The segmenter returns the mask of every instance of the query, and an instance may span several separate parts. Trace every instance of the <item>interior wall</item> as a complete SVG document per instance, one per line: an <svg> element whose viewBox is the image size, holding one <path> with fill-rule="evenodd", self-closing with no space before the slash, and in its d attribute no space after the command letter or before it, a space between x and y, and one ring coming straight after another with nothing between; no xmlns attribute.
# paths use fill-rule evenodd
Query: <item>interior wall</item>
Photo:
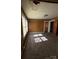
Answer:
<svg viewBox="0 0 79 59"><path fill-rule="evenodd" d="M58 17L55 17L54 20L55 20L53 24L53 33L55 33L56 34L58 30L57 31L58 27Z"/></svg>
<svg viewBox="0 0 79 59"><path fill-rule="evenodd" d="M44 25L44 21L42 20L30 20L29 23L29 32L43 32Z"/></svg>
<svg viewBox="0 0 79 59"><path fill-rule="evenodd" d="M42 2L41 1L39 5L32 4L34 3L30 0L22 0L22 6L26 14L29 19L51 19L56 16L58 16L58 4L52 3ZM44 16L47 15L49 16Z"/></svg>

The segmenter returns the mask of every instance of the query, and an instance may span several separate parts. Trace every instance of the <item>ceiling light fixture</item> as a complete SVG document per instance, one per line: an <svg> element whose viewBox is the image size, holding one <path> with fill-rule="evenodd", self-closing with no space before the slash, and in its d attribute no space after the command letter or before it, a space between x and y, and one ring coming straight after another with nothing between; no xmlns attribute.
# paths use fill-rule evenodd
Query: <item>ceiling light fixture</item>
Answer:
<svg viewBox="0 0 79 59"><path fill-rule="evenodd" d="M41 3L37 0L33 0L33 2L36 6L37 5Z"/></svg>

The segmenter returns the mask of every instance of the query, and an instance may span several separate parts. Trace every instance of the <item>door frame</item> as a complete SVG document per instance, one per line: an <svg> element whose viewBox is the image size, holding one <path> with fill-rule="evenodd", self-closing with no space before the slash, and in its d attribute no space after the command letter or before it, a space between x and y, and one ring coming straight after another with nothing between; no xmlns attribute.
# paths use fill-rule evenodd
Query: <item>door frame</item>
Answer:
<svg viewBox="0 0 79 59"><path fill-rule="evenodd" d="M48 24L48 32L50 32L51 21L52 22L56 21L53 19L49 21Z"/></svg>

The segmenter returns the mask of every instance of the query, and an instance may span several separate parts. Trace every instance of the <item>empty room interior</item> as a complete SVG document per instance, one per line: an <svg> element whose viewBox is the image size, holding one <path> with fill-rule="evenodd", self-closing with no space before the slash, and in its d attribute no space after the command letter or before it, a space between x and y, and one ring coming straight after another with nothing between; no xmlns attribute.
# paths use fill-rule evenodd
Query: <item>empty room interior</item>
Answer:
<svg viewBox="0 0 79 59"><path fill-rule="evenodd" d="M58 59L58 0L21 0L21 59Z"/></svg>

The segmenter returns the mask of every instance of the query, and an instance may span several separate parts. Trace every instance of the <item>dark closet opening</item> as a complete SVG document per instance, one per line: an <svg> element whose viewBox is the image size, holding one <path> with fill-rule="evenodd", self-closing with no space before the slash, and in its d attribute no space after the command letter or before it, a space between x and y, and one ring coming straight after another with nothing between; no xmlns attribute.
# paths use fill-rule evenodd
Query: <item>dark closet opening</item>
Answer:
<svg viewBox="0 0 79 59"><path fill-rule="evenodd" d="M50 32L53 32L53 23L55 22L51 22L50 25Z"/></svg>

